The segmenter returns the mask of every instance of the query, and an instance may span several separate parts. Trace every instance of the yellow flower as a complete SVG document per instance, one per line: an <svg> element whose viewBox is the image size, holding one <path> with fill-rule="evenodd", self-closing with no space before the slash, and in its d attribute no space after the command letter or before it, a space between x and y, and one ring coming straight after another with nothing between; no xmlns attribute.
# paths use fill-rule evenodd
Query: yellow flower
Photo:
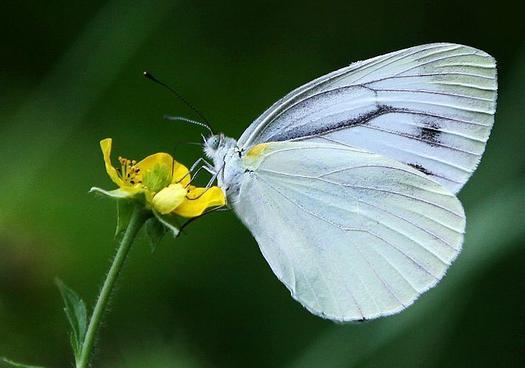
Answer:
<svg viewBox="0 0 525 368"><path fill-rule="evenodd" d="M223 191L219 187L201 188L190 185L191 179L190 173L185 166L174 160L172 156L166 153L157 153L149 156L138 162L119 157L120 168L115 168L111 162L112 138L105 138L100 143L106 170L109 176L119 189L110 192L95 188L95 190L116 198L131 198L143 193L146 206L157 215L176 215L187 218L201 216L207 208L224 206L226 201Z"/></svg>

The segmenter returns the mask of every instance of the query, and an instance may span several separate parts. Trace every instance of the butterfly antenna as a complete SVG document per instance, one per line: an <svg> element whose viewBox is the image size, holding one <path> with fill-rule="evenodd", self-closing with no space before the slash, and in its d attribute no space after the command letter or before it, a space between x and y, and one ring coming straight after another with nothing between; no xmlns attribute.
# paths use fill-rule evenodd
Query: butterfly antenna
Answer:
<svg viewBox="0 0 525 368"><path fill-rule="evenodd" d="M162 86L168 90L172 93L182 102L189 108L199 116L205 123L195 122L200 124L196 124L198 125L204 126L210 131L213 136L214 132L207 118L197 109L183 97L180 93L170 86L163 82L158 79L150 73L144 70L144 77ZM185 120L190 120L189 118ZM168 119L171 120L173 119Z"/></svg>
<svg viewBox="0 0 525 368"><path fill-rule="evenodd" d="M210 135L214 135L214 133L210 126L208 124L197 121L183 117L179 116L175 116L165 115L162 117L166 120L175 121L181 121L192 124L200 126L205 128L212 134Z"/></svg>

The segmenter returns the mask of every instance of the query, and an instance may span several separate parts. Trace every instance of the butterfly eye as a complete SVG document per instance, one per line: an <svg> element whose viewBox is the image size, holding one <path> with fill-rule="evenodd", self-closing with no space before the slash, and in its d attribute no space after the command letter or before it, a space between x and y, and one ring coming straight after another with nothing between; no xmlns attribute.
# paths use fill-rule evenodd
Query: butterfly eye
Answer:
<svg viewBox="0 0 525 368"><path fill-rule="evenodd" d="M206 140L206 146L213 150L217 150L220 144L220 140L219 136L215 135L213 136L212 136Z"/></svg>

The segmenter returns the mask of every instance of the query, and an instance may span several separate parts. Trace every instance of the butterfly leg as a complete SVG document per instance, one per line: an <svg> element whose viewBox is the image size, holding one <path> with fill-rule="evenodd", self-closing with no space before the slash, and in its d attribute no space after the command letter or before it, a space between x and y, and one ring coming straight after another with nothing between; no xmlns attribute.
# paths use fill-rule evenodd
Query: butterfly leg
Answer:
<svg viewBox="0 0 525 368"><path fill-rule="evenodd" d="M202 157L198 159L197 159L190 168L190 172L192 172L192 174L199 164L203 163L203 165L207 167L209 169L213 170L213 165L208 161L204 158Z"/></svg>
<svg viewBox="0 0 525 368"><path fill-rule="evenodd" d="M187 173L181 178L178 180L178 184L179 183L184 180L184 179L190 175L196 176L202 167L206 167L206 170L209 172L213 171L213 165L208 161L204 158L201 157L194 162ZM196 168L200 165L198 164L203 164L198 169Z"/></svg>
<svg viewBox="0 0 525 368"><path fill-rule="evenodd" d="M206 186L206 189L209 189L212 185L213 183L216 179L218 175L215 171L204 165L198 168L195 172L190 182L191 183L188 183L186 187L187 187L197 178L199 173L203 171L202 170L206 171L212 175ZM201 195L205 193L204 191L202 194L195 198L199 198Z"/></svg>
<svg viewBox="0 0 525 368"><path fill-rule="evenodd" d="M199 216L198 217L194 217L185 221L179 229L179 232L176 237L180 237L182 233L186 234L187 233L183 230L186 230L187 226L194 222L194 221L199 219L206 215L216 212L230 211L230 209L229 208L221 207L217 207L212 209L205 212Z"/></svg>

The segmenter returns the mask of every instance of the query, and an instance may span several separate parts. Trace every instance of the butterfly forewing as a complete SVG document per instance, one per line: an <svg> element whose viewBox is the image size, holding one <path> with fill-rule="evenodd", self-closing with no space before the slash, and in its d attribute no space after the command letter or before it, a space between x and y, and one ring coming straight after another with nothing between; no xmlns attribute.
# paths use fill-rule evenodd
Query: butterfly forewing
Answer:
<svg viewBox="0 0 525 368"><path fill-rule="evenodd" d="M483 51L460 45L442 43L418 46L384 55L365 61L356 63L317 79L295 90L276 103L251 125L241 137L238 144L244 149L262 142L300 140L335 142L361 148L387 156L404 163L430 176L454 193L458 192L475 169L483 152L493 123L496 104L496 72L494 59Z"/></svg>

